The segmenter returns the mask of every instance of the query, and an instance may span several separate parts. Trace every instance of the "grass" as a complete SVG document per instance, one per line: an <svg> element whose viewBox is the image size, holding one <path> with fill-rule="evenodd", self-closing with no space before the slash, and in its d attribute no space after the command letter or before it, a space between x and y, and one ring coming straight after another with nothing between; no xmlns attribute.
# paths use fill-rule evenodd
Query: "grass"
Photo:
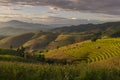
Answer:
<svg viewBox="0 0 120 80"><path fill-rule="evenodd" d="M11 62L9 61L16 62L26 62L31 63L29 62L33 63L37 63L37 61L33 59L29 58L25 58L20 56L21 55L16 52L18 51L7 49L0 49L0 61L6 61Z"/></svg>
<svg viewBox="0 0 120 80"><path fill-rule="evenodd" d="M71 79L78 75L79 73L80 72L76 70L79 70L74 68L74 67L63 66L65 67L59 66L53 65L55 66L50 65L46 65L32 64L18 63L4 62L0 62L0 64L3 64L1 65L0 66L0 75L1 73L0 78L2 80L17 80L15 79L20 80L49 80L47 79L52 80L69 80L71 77Z"/></svg>
<svg viewBox="0 0 120 80"><path fill-rule="evenodd" d="M93 62L99 61L107 59L120 55L120 50L119 52L120 48L120 38L113 38L109 39L102 39L95 41L97 42L86 41L81 43L77 43L72 45L63 47L58 49L52 50L51 50L47 53L45 54L46 58L54 58L55 55L57 60L58 57L59 59L59 55L65 55L69 57L73 57L79 60L86 59L86 60L88 63ZM63 56L63 58L67 58L65 57Z"/></svg>
<svg viewBox="0 0 120 80"><path fill-rule="evenodd" d="M102 68L98 67L96 68L92 68L88 66L82 65L54 65L42 64L44 65L38 64L34 64L22 63L16 62L18 63L12 62L4 62L0 61L0 80L119 80L120 78L120 69L110 68Z"/></svg>
<svg viewBox="0 0 120 80"><path fill-rule="evenodd" d="M20 62L25 61L23 62L28 61L23 58L18 56L8 55L0 55L0 61L13 61Z"/></svg>

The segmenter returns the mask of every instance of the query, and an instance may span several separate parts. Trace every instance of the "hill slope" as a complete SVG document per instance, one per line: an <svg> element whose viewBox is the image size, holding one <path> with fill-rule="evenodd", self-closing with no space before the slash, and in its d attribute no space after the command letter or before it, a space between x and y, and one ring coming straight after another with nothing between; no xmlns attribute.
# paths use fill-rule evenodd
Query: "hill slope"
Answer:
<svg viewBox="0 0 120 80"><path fill-rule="evenodd" d="M33 36L33 39L30 40L24 44L24 48L25 47L30 50L32 50L29 52L32 52L40 50L44 50L46 46L48 46L49 43L53 41L54 41L54 38L55 40L58 34L54 33L45 32L47 33L42 32L44 33L38 33L38 34Z"/></svg>
<svg viewBox="0 0 120 80"><path fill-rule="evenodd" d="M59 35L58 35L56 39L50 43L47 47L47 49L54 49L65 46L79 42L83 42L82 41L90 39L90 37L93 35L89 34L88 35L76 34L61 34Z"/></svg>
<svg viewBox="0 0 120 80"><path fill-rule="evenodd" d="M23 34L16 36L12 37L8 37L0 40L0 47L5 48L9 48L12 44L13 48L17 48L18 48L18 47L23 45L25 42L29 40L33 37L34 33L25 33L27 34Z"/></svg>
<svg viewBox="0 0 120 80"><path fill-rule="evenodd" d="M66 55L65 57L63 56L62 56L63 60L64 58L66 59L66 56L72 57L79 61L84 61L88 62L88 63L102 60L110 58L116 56L120 55L120 38L112 38L114 39L110 38L112 39L101 39L96 42L87 41L80 43L78 43L71 45L60 48L59 49L51 50L47 53L45 54L46 58L53 58L60 59L60 56L59 55Z"/></svg>
<svg viewBox="0 0 120 80"><path fill-rule="evenodd" d="M50 31L46 32L41 31L33 33L30 37L29 39L29 34L22 34L22 36L20 35L12 37L4 38L4 40L2 36L0 39L0 47L7 48L11 45L13 45L15 48L19 46L24 45L27 49L32 51L47 50L55 49L61 47L76 43L81 42L87 40L89 40L97 36L95 35L98 34L99 34L99 38L102 37L100 38L116 37L120 37L120 22L110 22L112 23L96 24L87 24L75 26L67 27L56 28L52 30L53 32ZM5 30L1 30L0 28L0 31L2 31L2 34L12 34L8 32L13 32L15 31L15 33L13 34L17 35L17 34L22 32L24 33L24 31L29 32L29 30L19 28L19 30L17 30L18 28L16 30L16 26L15 28L9 28L7 26ZM19 24L24 23L26 22L10 21L12 22L7 22L12 24L14 23L16 25L21 25ZM10 31L5 31L7 29ZM29 24L31 23L27 23L25 24ZM25 37L23 36L25 35L27 36ZM36 29L38 28L37 26ZM25 40L23 39L25 38ZM28 29L28 26L27 27ZM19 31L20 29L20 32Z"/></svg>
<svg viewBox="0 0 120 80"><path fill-rule="evenodd" d="M0 47L3 48L9 48L11 44L14 48L16 48L23 45L27 48L27 50L33 51L37 51L46 49L47 50L54 49L64 46L78 42L86 40L90 38L91 34L87 35L77 34L61 34L50 32L46 32L40 31L42 32L31 33L27 33L11 37L2 38L0 41Z"/></svg>
<svg viewBox="0 0 120 80"><path fill-rule="evenodd" d="M101 33L105 36L109 36L109 34L115 31L120 31L120 22L107 22L109 23L97 24L86 24L75 26L64 27L52 29L52 31L60 33L68 34L69 33L79 33L84 32L86 34L94 33L99 32L103 32Z"/></svg>

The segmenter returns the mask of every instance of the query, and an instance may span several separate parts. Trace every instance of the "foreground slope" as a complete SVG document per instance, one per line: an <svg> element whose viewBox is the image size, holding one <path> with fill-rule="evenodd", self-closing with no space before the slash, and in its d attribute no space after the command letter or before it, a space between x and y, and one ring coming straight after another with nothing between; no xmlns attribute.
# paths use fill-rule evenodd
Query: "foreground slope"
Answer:
<svg viewBox="0 0 120 80"><path fill-rule="evenodd" d="M60 55L59 57L60 54L62 57L62 59L67 59L66 56L70 57L74 57L76 61L85 61L89 63L92 62L101 61L99 60L104 60L120 55L120 38L113 38L109 39L102 39L98 40L95 42L87 41L80 43L78 43L71 45L60 48L59 49L51 50L47 53L45 54L46 58L51 58L51 59L53 58L60 59ZM66 55L65 57L63 56L61 55Z"/></svg>

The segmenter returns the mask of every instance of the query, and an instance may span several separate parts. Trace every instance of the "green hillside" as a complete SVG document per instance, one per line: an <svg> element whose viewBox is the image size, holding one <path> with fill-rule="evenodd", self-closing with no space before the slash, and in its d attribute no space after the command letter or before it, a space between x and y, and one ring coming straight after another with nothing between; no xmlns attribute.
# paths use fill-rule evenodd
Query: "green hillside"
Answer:
<svg viewBox="0 0 120 80"><path fill-rule="evenodd" d="M22 57L20 57L18 53L17 52L17 51L9 49L0 49L0 61L5 61L12 62L10 61L15 62L27 62L30 61Z"/></svg>
<svg viewBox="0 0 120 80"><path fill-rule="evenodd" d="M119 80L120 78L119 73L120 75L120 55L118 56L113 57L108 59L105 59L100 61L89 63L91 64L81 63L76 65L72 64L71 65L53 64L52 65L35 61L35 62L29 60L31 59L21 57L17 55L16 56L16 51L8 49L0 49L0 80L60 80L95 80ZM85 42L80 44L79 45L90 43L89 42ZM66 56L68 60L68 58L72 58L73 57ZM69 46L69 48L72 48L74 46ZM108 39L111 40L116 40L116 39ZM119 41L119 39L117 39L117 41ZM65 56L64 54L63 56Z"/></svg>
<svg viewBox="0 0 120 80"><path fill-rule="evenodd" d="M60 55L59 57L60 54L62 57L62 59L64 58L66 59L66 56L67 56L75 58L75 61L84 61L89 62L87 63L94 62L104 60L109 58L113 58L112 57L120 55L120 38L112 38L110 39L100 39L95 42L87 41L80 43L78 43L71 45L60 48L59 49L51 50L49 52L45 54L46 56L46 58L51 58L51 59L53 58L60 59ZM67 55L65 56L62 56L62 55Z"/></svg>
<svg viewBox="0 0 120 80"><path fill-rule="evenodd" d="M50 64L38 61L34 56L34 58L22 57L17 54L15 50L5 49L0 49L0 80L60 80L103 80L119 80L120 78L119 73L120 75L120 38L111 38L109 39L102 39L98 40L95 42L87 41L79 43L74 44L56 49L55 50L51 50L47 53L45 53L46 61L48 57L51 61L53 59L57 60L58 59L70 61L79 63L80 64L69 64L65 65L58 63L50 65L52 64ZM87 63L81 63L81 61L87 61Z"/></svg>

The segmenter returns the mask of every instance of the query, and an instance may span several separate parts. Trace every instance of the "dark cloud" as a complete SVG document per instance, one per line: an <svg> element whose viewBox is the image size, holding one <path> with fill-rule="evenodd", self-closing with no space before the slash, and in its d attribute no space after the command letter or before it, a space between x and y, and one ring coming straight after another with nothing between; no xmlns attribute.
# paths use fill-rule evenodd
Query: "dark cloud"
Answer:
<svg viewBox="0 0 120 80"><path fill-rule="evenodd" d="M110 14L115 15L120 15L120 0L3 0L5 1L0 1L0 3L6 4L9 3L15 4L18 3L16 4L27 5L37 6L42 5L47 6L51 6L55 7L54 9L60 8L62 9L69 10L73 10L85 12L98 13Z"/></svg>

